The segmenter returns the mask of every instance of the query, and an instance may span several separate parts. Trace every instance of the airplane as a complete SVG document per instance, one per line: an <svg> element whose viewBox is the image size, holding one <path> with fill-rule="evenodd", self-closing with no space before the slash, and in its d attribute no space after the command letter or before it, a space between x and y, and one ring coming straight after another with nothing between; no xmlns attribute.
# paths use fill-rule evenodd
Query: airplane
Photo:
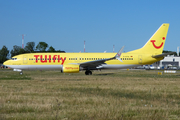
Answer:
<svg viewBox="0 0 180 120"><path fill-rule="evenodd" d="M173 53L163 53L162 54L165 43L169 25L168 23L163 23L159 28L152 36L142 48L134 50L129 52L123 53L124 46L120 49L118 53L33 53L23 54L12 57L13 58L2 63L6 66L14 69L14 71L19 71L21 75L23 70L36 70L53 69L57 69L61 71L63 73L77 73L80 71L85 70L85 74L88 75L92 75L92 70L111 69L120 69L136 67L142 65L149 65L161 60L165 58L163 57L165 56Z"/></svg>

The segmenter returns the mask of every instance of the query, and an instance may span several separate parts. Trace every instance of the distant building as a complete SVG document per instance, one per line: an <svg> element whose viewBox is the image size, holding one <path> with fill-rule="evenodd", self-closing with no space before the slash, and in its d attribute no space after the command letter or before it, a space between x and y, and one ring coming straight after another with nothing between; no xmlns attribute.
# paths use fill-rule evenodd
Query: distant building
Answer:
<svg viewBox="0 0 180 120"><path fill-rule="evenodd" d="M159 66L160 68L169 69L179 69L180 67L180 63L179 65L180 61L180 57L178 56L177 56L171 55L173 56L168 56L163 59L164 60L159 61Z"/></svg>

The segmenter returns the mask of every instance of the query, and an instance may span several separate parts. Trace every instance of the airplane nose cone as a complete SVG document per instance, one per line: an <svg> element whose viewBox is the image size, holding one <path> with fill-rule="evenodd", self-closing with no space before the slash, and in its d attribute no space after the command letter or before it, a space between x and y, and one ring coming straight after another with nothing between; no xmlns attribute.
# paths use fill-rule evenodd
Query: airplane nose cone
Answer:
<svg viewBox="0 0 180 120"><path fill-rule="evenodd" d="M9 60L6 61L2 64L5 66L11 65L9 63Z"/></svg>
<svg viewBox="0 0 180 120"><path fill-rule="evenodd" d="M7 61L6 60L3 64L5 67L7 65Z"/></svg>

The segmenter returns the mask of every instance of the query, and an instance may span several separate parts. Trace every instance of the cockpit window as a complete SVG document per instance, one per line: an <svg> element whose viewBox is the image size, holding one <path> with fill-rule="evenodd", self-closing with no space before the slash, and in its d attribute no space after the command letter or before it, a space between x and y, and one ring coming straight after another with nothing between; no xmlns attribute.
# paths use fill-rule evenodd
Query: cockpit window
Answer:
<svg viewBox="0 0 180 120"><path fill-rule="evenodd" d="M17 60L17 58L12 58L12 60Z"/></svg>

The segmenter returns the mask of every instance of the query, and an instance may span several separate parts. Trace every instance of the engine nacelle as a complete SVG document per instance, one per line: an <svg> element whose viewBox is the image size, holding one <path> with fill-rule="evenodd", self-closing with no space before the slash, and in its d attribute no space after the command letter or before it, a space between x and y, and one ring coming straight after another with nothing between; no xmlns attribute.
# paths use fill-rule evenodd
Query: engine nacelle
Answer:
<svg viewBox="0 0 180 120"><path fill-rule="evenodd" d="M62 72L65 73L78 73L80 69L79 70L79 65L67 64L69 65L63 65Z"/></svg>

